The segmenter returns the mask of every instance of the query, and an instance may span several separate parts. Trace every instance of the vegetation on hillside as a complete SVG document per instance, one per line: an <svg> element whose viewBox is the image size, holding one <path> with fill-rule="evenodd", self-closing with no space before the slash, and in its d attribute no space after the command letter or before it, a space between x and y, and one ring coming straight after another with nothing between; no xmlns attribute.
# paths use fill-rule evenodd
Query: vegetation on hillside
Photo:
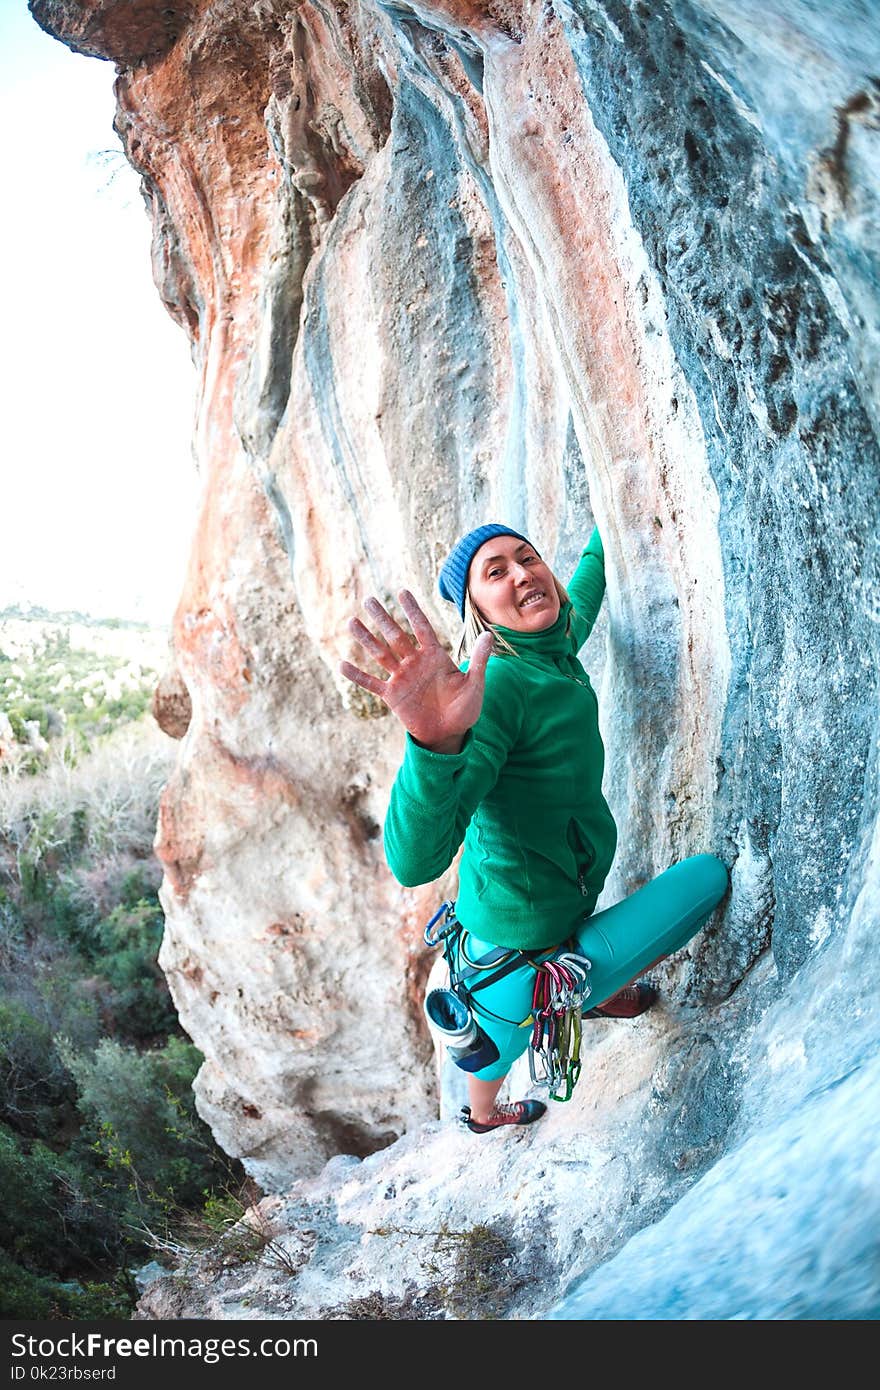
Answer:
<svg viewBox="0 0 880 1390"><path fill-rule="evenodd" d="M70 629L57 623L0 621L0 765L24 759L27 772L40 768L52 742L69 757L89 750L95 740L123 724L140 719L147 711L158 674L149 661L135 661L108 643L104 650L71 644Z"/></svg>
<svg viewBox="0 0 880 1390"><path fill-rule="evenodd" d="M117 630L126 629L143 632L149 631L148 624L140 620L114 617L108 618L99 618L79 610L50 610L41 605L27 604L9 604L0 610L0 623L5 619L16 619L28 621L47 621L60 626L67 626L77 624Z"/></svg>
<svg viewBox="0 0 880 1390"><path fill-rule="evenodd" d="M160 791L170 769L173 746L143 714L155 680L108 692L115 673L108 658L71 649L61 638L38 647L32 663L0 653L0 710L12 725L37 722L44 748L28 729L23 739L7 739L0 762L0 1191L0 1318L129 1318L137 1295L130 1269L151 1256L154 1247L185 1222L210 1221L227 1190L242 1181L195 1112L191 1083L202 1058L180 1028L157 957L164 924L157 893L161 873L151 851ZM91 704L80 697L101 688Z"/></svg>

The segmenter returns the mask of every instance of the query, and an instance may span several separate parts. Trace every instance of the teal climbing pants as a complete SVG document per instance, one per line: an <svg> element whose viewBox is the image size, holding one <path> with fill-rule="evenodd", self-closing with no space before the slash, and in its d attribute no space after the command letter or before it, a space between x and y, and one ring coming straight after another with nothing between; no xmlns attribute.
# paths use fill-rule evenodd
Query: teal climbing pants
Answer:
<svg viewBox="0 0 880 1390"><path fill-rule="evenodd" d="M682 948L708 919L728 888L728 872L722 861L710 854L699 854L675 864L627 898L589 917L570 940L549 951L535 954L537 962L571 950L588 957L590 993L584 1010L600 1005L657 960ZM473 1012L482 1029L492 1038L499 1050L499 1060L472 1075L486 1081L502 1078L529 1044L535 969L527 961L496 982L475 990L480 975L467 981ZM456 942L457 970L466 970L494 950L493 943L476 938L464 929ZM497 962L485 972L490 975L499 969Z"/></svg>

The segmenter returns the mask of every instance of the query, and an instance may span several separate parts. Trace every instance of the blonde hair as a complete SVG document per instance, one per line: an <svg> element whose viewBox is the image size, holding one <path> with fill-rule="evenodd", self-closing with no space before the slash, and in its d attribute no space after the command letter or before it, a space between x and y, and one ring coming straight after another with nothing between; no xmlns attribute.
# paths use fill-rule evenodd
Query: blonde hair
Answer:
<svg viewBox="0 0 880 1390"><path fill-rule="evenodd" d="M466 587L464 601L464 625L460 639L456 656L457 661L469 659L478 638L483 632L490 631L494 635L493 654L505 653L518 655L514 647L483 617L472 598L469 588ZM566 590L554 575L553 582L561 607L569 601L569 596ZM571 618L569 614L566 636L570 630Z"/></svg>

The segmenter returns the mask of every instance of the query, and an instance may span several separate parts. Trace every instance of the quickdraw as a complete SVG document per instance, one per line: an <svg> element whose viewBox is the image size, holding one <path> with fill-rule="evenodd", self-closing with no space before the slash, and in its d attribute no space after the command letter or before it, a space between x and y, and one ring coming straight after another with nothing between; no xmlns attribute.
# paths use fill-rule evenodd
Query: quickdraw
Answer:
<svg viewBox="0 0 880 1390"><path fill-rule="evenodd" d="M537 965L532 1004L533 1024L529 1050L530 1075L533 1083L547 1083L550 1098L562 1102L570 1099L581 1072L580 1051L581 1047L583 1006L591 991L587 977L592 964L586 957L565 953Z"/></svg>
<svg viewBox="0 0 880 1390"><path fill-rule="evenodd" d="M498 947L463 972L456 963L455 944L464 929L455 915L454 902L444 902L425 927L424 938L427 946L441 946L450 969L450 987L470 1007L487 1017L499 1018L472 998L475 992L494 983L525 962L536 971L532 1000L532 1013L519 1026L531 1026L529 1046L529 1067L532 1083L548 1085L550 1098L562 1102L570 1100L581 1071L582 1009L591 992L588 976L592 963L584 956L568 951L539 962L528 952ZM509 1024L520 1021L501 1019Z"/></svg>

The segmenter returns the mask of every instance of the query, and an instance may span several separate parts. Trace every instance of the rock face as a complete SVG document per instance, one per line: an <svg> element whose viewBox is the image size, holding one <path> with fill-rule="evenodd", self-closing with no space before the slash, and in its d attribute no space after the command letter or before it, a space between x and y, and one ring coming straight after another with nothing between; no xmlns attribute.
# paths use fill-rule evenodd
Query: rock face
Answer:
<svg viewBox="0 0 880 1390"><path fill-rule="evenodd" d="M185 736L192 716L192 707L188 691L182 679L174 669L164 671L154 691L151 709L152 715L159 727L172 738L181 739Z"/></svg>
<svg viewBox="0 0 880 1390"><path fill-rule="evenodd" d="M347 1302L325 1282L343 1267L407 1316L473 1313L416 1306L419 1223L495 1221L518 1269L541 1211L547 1224L542 1289L509 1288L494 1315L536 1316L584 1274L561 1316L876 1316L880 1285L865 1242L851 1240L854 1211L876 1221L878 1003L869 981L880 898L877 707L880 564L878 553L880 43L869 5L788 0L510 0L387 5L378 0L171 0L30 0L36 19L72 47L117 63L118 127L153 218L155 279L166 306L189 335L202 380L195 444L205 482L197 540L175 620L175 660L193 708L158 826L168 927L161 957L185 1027L207 1056L197 1083L200 1111L266 1189L300 1194L269 1202L302 1257L261 1284L264 1310L323 1312ZM402 743L399 727L337 675L350 615L369 591L386 600L407 582L453 637L433 590L439 562L461 531L495 516L533 535L564 580L595 516L606 544L609 617L584 654L602 685L608 797L621 832L607 903L686 853L711 847L733 867L731 901L690 950L663 970L665 1009L636 1025L598 1025L575 1101L532 1134L490 1136L479 1151L435 1124L437 1085L419 1014L427 961L419 928L455 881L405 892L385 870L379 830ZM342 1243L297 1236L295 1210L322 1211ZM374 1232L382 1192L401 1237L393 1260ZM694 1275L694 1232L718 1218ZM213 1317L238 1307L236 1288L204 1305ZM350 1169L321 1165L336 1153L371 1157ZM467 1184L478 1151L486 1180Z"/></svg>

